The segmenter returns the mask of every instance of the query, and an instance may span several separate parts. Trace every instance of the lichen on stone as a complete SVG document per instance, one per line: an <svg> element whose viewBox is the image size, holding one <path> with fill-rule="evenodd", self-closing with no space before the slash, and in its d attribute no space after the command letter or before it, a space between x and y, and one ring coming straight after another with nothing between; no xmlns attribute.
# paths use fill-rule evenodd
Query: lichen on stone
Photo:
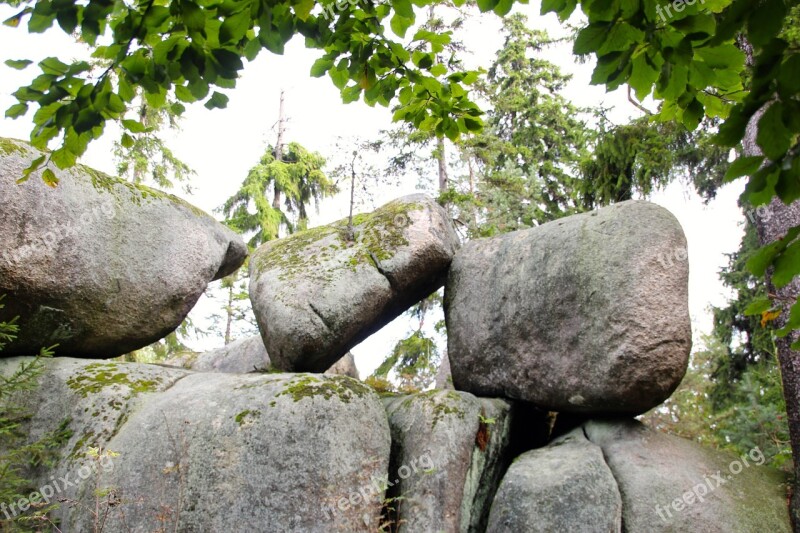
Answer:
<svg viewBox="0 0 800 533"><path fill-rule="evenodd" d="M248 418L253 419L260 417L261 413L260 410L253 410L247 409L242 411L235 416L234 419L239 426L241 427L247 422Z"/></svg>
<svg viewBox="0 0 800 533"><path fill-rule="evenodd" d="M463 403L463 399L459 394L453 391L444 392L439 390L433 390L412 395L408 397L401 403L401 408L410 409L417 403L421 403L425 409L430 409L432 421L431 428L434 429L439 422L446 417L451 416L455 416L462 420L466 417L466 411L459 406Z"/></svg>
<svg viewBox="0 0 800 533"><path fill-rule="evenodd" d="M346 268L354 270L361 264L376 266L375 261L381 262L391 259L399 247L409 244L404 230L409 223L409 211L425 209L422 203L396 201L388 204L371 213L360 214L353 217L353 230L352 241L349 234L348 219L343 219L328 225L302 231L269 244L267 248L255 257L256 272L260 273L266 270L280 270L279 279L289 280L301 275L311 274L323 281L332 281L331 271ZM350 255L343 264L340 259L326 271L325 262L346 254L342 251L347 249Z"/></svg>
<svg viewBox="0 0 800 533"><path fill-rule="evenodd" d="M97 394L107 387L117 385L129 388L132 395L144 392L154 392L162 382L161 378L147 379L133 379L122 369L120 363L108 363L95 363L88 365L67 380L67 385L84 398L91 394Z"/></svg>
<svg viewBox="0 0 800 533"><path fill-rule="evenodd" d="M343 403L348 403L356 398L361 398L372 393L371 389L359 381L345 376L334 376L321 379L308 374L302 374L292 378L282 391L275 397L289 396L296 402L306 398L322 397L326 400L337 398Z"/></svg>

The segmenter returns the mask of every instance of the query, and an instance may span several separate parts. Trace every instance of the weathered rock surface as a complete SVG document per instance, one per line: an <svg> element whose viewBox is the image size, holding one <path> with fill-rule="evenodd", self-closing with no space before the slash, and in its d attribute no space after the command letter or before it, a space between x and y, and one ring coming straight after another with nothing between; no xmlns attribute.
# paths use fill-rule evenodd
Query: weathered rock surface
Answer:
<svg viewBox="0 0 800 533"><path fill-rule="evenodd" d="M394 502L395 512L392 517L401 532L484 532L491 501L505 467L510 439L511 405L504 400L477 398L468 393L449 391L432 391L411 395L384 399L392 435L392 462L389 479L392 484L388 495L400 498Z"/></svg>
<svg viewBox="0 0 800 533"><path fill-rule="evenodd" d="M621 500L617 485L611 471L604 461L602 450L587 440L579 428L543 448L527 452L515 459L504 476L493 502L487 531L493 533L548 533L561 531L570 532L617 533L621 531ZM630 531L651 531L643 530L627 529Z"/></svg>
<svg viewBox="0 0 800 533"><path fill-rule="evenodd" d="M678 222L667 210L648 202L632 201L549 223L536 228L467 243L454 258L445 291L445 311L448 329L448 351L455 388L483 396L528 400L545 409L564 412L640 414L667 399L685 374L692 341L688 309L688 264L676 258L685 258L686 239Z"/></svg>
<svg viewBox="0 0 800 533"><path fill-rule="evenodd" d="M264 244L254 254L250 264L250 296L263 339L275 367L287 371L323 371L332 365L350 349L414 304L442 286L447 269L458 246L458 239L445 211L426 195L412 195L393 201L372 213L354 216L352 240L345 220Z"/></svg>
<svg viewBox="0 0 800 533"><path fill-rule="evenodd" d="M258 334L248 337L238 339L223 347L190 357L182 355L164 362L164 364L181 367L200 372L247 373L271 370L271 363L262 339ZM337 375L345 375L359 380L359 375L352 353L348 353L327 370L324 374Z"/></svg>
<svg viewBox="0 0 800 533"><path fill-rule="evenodd" d="M756 531L791 532L786 501L786 477L779 472L758 465L765 461L758 448L741 457L707 448L687 440L657 432L633 420L617 421L589 421L584 427L587 437L600 447L617 482L622 499L622 520L626 531L668 532L699 531L706 533L747 533Z"/></svg>
<svg viewBox="0 0 800 533"><path fill-rule="evenodd" d="M448 354L445 352L442 356L441 362L435 378L435 388L443 390L446 389L453 389L452 375L451 373L450 362Z"/></svg>
<svg viewBox="0 0 800 533"><path fill-rule="evenodd" d="M20 398L33 416L24 428L34 437L63 423L73 434L64 439L57 467L38 474L37 487L66 476L50 499L67 498L79 504L63 504L54 516L63 532L94 531L95 490L114 489L100 499L100 510L109 514L103 532L197 531L318 532L340 531L375 532L379 524L383 493L368 494L374 479L384 478L389 467L390 434L383 405L373 391L352 378L337 376L270 374L239 375L191 372L149 365L83 361L61 358L47 361L40 387ZM85 458L89 445L119 453L96 463ZM0 372L10 374L24 358L0 359Z"/></svg>
<svg viewBox="0 0 800 533"><path fill-rule="evenodd" d="M40 152L22 141L0 140L0 294L7 294L0 321L19 315L20 336L3 350L2 356L37 354L41 347L58 344L58 353L77 357L108 358L137 349L164 337L179 325L211 281L234 272L244 260L248 251L240 237L200 210L174 196L142 186L136 186L80 165L68 171L53 170L60 181L57 187L51 189L36 174L20 186L14 182Z"/></svg>

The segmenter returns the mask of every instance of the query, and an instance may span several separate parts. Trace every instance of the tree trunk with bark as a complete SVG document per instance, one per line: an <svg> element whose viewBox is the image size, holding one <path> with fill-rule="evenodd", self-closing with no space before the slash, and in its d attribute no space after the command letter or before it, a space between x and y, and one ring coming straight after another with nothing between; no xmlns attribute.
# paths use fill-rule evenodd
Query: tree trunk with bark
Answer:
<svg viewBox="0 0 800 533"><path fill-rule="evenodd" d="M790 505L790 514L794 532L800 531L800 352L791 349L791 345L800 338L798 331L794 331L788 336L776 339L776 345L781 374L783 390L786 405L794 469L794 480ZM800 224L800 200L786 206L778 197L772 199L765 213L754 218L754 222L762 247L784 237L789 229ZM789 310L800 294L800 278L796 277L787 285L779 289L775 288L771 281L772 271L767 272L768 290L776 308L784 309L774 323L776 327L781 328L786 324ZM759 156L764 155L756 142L759 120L766 110L766 105L750 121L743 143L743 152L745 156Z"/></svg>

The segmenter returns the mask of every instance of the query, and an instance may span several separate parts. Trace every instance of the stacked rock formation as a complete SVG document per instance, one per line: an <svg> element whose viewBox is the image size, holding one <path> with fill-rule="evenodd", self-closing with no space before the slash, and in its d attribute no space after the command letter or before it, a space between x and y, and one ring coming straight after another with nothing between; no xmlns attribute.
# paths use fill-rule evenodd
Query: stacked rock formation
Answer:
<svg viewBox="0 0 800 533"><path fill-rule="evenodd" d="M240 267L247 251L240 238L181 200L82 168L57 174L61 183L52 190L36 179L16 186L16 178L39 152L19 141L0 141L0 243L0 293L8 294L0 321L20 315L21 336L0 353L0 375L13 375L41 345L60 342L59 357L43 361L38 387L10 399L24 414L20 428L30 443L58 427L53 466L24 471L38 491L25 501L0 502L2 513L25 513L32 499L67 502L49 515L62 532L96 530L95 508L104 512L103 531L344 531L545 532L790 531L782 475L762 467L758 453L736 458L648 428L631 419L666 400L685 374L691 341L687 294L688 264L663 261L687 244L674 216L648 202L626 202L531 229L460 245L446 212L423 194L401 198L373 212L296 234L260 247L251 259L251 298L261 334L172 367L85 359L113 357L161 338L179 324L208 282ZM444 370L437 381L455 389L384 397L352 377L292 372L320 372L344 361L350 348L444 284L450 379Z"/></svg>

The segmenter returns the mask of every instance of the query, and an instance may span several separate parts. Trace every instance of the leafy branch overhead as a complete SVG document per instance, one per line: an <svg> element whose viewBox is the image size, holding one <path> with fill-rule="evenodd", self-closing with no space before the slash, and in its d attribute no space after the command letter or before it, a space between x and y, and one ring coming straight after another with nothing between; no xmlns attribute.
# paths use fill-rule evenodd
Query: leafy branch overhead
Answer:
<svg viewBox="0 0 800 533"><path fill-rule="evenodd" d="M388 106L395 97L399 103L394 118L449 137L480 129L482 112L468 97L466 87L478 77L475 72L448 70L449 64L436 63L433 58L449 41L450 35L418 30L407 48L383 30L386 22L401 39L416 20L410 0L395 0L391 4L366 2L348 5L330 20L327 12L311 14L315 4L312 0L256 1L252 0L194 1L145 0L129 4L107 0L71 1L31 0L20 2L4 1L21 9L4 24L17 27L26 21L29 33L41 33L57 26L92 46L94 58L104 65L101 69L83 60L68 64L53 56L38 63L41 74L13 94L19 101L5 112L12 119L24 115L32 104L36 106L31 142L40 149L63 133L63 142L49 160L62 169L73 165L91 141L100 137L107 121L119 121L128 134L137 134L147 130L141 122L124 118L140 87L149 106L160 109L169 104L176 115L183 112L185 103L202 101L208 109L226 107L229 98L219 90L234 88L244 60L253 61L262 49L281 55L287 42L295 35L303 35L307 46L325 51L310 69L313 76L329 75L347 103L363 97L367 103ZM32 64L27 60L6 61L10 68L25 69ZM429 4L434 0L415 0L417 7ZM42 161L27 171L26 176L46 163Z"/></svg>

